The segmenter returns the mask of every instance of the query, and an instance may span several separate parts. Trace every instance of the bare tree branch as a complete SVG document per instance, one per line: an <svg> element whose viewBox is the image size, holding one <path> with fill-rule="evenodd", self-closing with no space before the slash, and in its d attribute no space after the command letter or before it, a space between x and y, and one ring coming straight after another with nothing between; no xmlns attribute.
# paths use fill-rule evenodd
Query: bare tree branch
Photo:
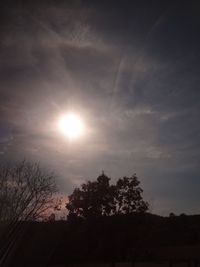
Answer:
<svg viewBox="0 0 200 267"><path fill-rule="evenodd" d="M56 177L54 173L45 171L40 167L39 163L31 163L25 160L24 160L19 163L13 166L4 165L0 167L0 221L6 221L13 222L21 220L28 220L41 218L48 209L53 208L54 204L54 195L57 191L55 180Z"/></svg>

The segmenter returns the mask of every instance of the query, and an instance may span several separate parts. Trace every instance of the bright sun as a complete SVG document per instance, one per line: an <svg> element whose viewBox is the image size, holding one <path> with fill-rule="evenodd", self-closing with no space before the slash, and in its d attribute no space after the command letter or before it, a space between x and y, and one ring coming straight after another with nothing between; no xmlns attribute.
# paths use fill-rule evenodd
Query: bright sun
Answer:
<svg viewBox="0 0 200 267"><path fill-rule="evenodd" d="M62 132L63 133L70 139L75 139L82 135L84 131L84 126L83 122L79 116L73 113L69 113L61 117L59 121L59 127Z"/></svg>

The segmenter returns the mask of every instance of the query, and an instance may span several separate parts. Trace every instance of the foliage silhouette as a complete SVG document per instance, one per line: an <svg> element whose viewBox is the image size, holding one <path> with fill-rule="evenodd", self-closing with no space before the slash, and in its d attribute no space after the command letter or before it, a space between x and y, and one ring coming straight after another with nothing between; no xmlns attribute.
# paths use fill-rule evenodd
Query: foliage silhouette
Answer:
<svg viewBox="0 0 200 267"><path fill-rule="evenodd" d="M133 176L129 177L124 177L119 179L116 184L116 196L115 194L117 213L120 214L128 214L134 212L144 212L148 210L149 204L142 199L142 195L141 195L143 191L139 186L140 182L135 174Z"/></svg>
<svg viewBox="0 0 200 267"><path fill-rule="evenodd" d="M143 200L142 195L143 191L139 185L140 183L136 175L129 177L125 177L118 179L115 185L110 185L110 179L103 172L97 179L96 181L89 181L86 183L82 184L80 188L75 188L73 192L69 197L69 201L66 205L68 212L69 210L68 219L78 218L77 217L86 219L91 218L97 218L103 216L109 216L119 214L127 214L135 212L140 213L146 212L148 210L149 204Z"/></svg>

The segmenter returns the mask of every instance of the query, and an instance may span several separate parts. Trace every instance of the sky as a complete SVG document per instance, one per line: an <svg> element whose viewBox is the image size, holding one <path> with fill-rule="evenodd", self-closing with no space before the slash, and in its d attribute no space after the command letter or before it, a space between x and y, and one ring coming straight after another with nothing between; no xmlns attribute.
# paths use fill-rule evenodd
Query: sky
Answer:
<svg viewBox="0 0 200 267"><path fill-rule="evenodd" d="M200 6L197 1L91 1L50 1L1 1L0 6L0 162L20 160L24 158L33 161L39 161L41 165L56 172L60 190L65 194L70 194L75 187L88 180L94 180L104 170L114 183L119 177L136 173L144 191L144 197L150 204L150 212L167 216L170 212L191 214L200 213L200 126L199 122L200 108ZM83 136L71 142L57 128L59 117L68 112L79 114L85 123L86 131Z"/></svg>

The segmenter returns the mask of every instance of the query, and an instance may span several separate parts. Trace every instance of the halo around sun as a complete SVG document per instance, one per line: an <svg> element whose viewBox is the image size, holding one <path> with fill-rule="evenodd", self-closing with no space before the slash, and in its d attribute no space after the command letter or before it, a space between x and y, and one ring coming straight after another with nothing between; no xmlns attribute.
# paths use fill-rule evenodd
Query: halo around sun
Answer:
<svg viewBox="0 0 200 267"><path fill-rule="evenodd" d="M84 130L84 125L82 119L77 115L73 113L69 113L67 114L62 116L59 121L59 127L62 133L66 135L69 139L75 139L79 137L83 134Z"/></svg>

